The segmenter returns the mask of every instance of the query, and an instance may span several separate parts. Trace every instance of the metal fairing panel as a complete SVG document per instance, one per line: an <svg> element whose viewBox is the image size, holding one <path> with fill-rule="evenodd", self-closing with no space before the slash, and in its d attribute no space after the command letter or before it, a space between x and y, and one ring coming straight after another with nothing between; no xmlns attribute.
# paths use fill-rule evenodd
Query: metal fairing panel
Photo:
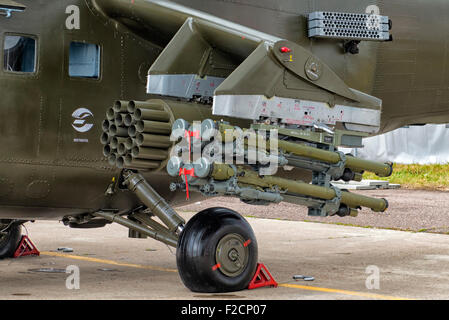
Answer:
<svg viewBox="0 0 449 320"><path fill-rule="evenodd" d="M356 108L342 105L336 105L330 109L328 104L321 102L275 97L269 99L262 95L220 95L215 97L213 112L215 115L219 115L254 120L258 120L262 117L275 118L280 118L282 123L308 126L312 126L317 123L324 123L330 125L334 125L338 122L346 124L356 124L360 126L358 131L365 131L369 133L373 133L377 132L380 122L380 111L378 110Z"/></svg>
<svg viewBox="0 0 449 320"><path fill-rule="evenodd" d="M271 46L267 44L259 46L216 90L212 112L216 115L224 115L259 121L264 117L277 120L283 123L310 126L320 123L334 125L338 123L359 125L359 131L374 134L380 129L381 100L349 88L325 63L306 50L288 41L280 41ZM286 84L285 77L286 73L292 74L291 79Z"/></svg>
<svg viewBox="0 0 449 320"><path fill-rule="evenodd" d="M207 98L212 98L215 90L224 80L224 78L206 76L202 78L195 74L189 75L152 75L148 76L147 93L151 94L192 99L196 96L199 96Z"/></svg>

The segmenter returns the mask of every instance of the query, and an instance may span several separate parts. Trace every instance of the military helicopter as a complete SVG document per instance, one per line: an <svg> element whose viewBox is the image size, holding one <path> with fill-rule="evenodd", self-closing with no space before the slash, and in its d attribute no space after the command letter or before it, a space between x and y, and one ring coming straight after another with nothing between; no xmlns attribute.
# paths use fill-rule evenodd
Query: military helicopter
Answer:
<svg viewBox="0 0 449 320"><path fill-rule="evenodd" d="M0 176L0 258L10 257L20 241L22 223L39 220L60 220L72 228L98 228L110 223L118 223L128 228L130 238L150 237L177 248L177 263L181 279L190 290L198 292L226 292L245 289L256 271L258 255L257 241L249 223L237 213L227 208L210 208L199 213L187 222L175 212L174 207L205 197L222 196L237 197L251 205L264 205L284 201L308 207L310 216L356 216L361 206L383 213L388 207L387 200L368 197L336 189L330 183L334 180L360 180L364 171L371 171L382 177L392 175L392 164L359 159L338 151L339 147L362 147L362 139L410 124L444 123L449 121L449 62L447 17L449 1L407 1L347 0L343 1L197 0L0 0L0 40L3 59L0 69L0 146L2 150ZM277 169L274 174L266 172L273 163Z"/></svg>

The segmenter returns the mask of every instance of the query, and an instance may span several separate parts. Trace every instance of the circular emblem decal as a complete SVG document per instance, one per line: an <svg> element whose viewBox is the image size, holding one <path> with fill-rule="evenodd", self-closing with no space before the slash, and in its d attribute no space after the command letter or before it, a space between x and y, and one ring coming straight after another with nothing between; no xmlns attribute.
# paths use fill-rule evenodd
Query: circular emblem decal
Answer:
<svg viewBox="0 0 449 320"><path fill-rule="evenodd" d="M87 132L93 128L94 124L88 123L87 120L88 118L93 117L93 113L89 110L85 108L79 108L73 112L72 116L75 120L73 121L72 126L76 131L83 133Z"/></svg>

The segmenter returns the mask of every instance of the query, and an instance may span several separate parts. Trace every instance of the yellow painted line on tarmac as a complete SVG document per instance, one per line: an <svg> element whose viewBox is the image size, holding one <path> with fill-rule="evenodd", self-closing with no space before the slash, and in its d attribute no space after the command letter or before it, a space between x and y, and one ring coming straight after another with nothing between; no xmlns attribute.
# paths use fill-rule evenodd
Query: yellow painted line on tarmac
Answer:
<svg viewBox="0 0 449 320"><path fill-rule="evenodd" d="M341 294L361 297L373 299L388 300L413 300L411 299L405 298L385 295L375 294L360 292L344 290L317 287L307 286L292 284L280 284L277 286L298 289L323 292L330 293L336 293Z"/></svg>
<svg viewBox="0 0 449 320"><path fill-rule="evenodd" d="M147 265L134 264L117 262L112 260L94 258L67 254L56 252L41 252L41 255L65 258L70 259L93 262L111 265L127 267L142 269L152 270L175 273L178 272L176 269L171 269ZM279 284L278 287L283 287L297 289L330 293L334 293L367 298L373 299L388 300L410 300L410 299L392 296L383 295L360 292L336 289L335 289L307 286L292 284L284 283L286 284Z"/></svg>
<svg viewBox="0 0 449 320"><path fill-rule="evenodd" d="M129 267L141 269L153 270L167 272L177 272L177 270L148 265L133 264L117 262L112 260L101 259L67 254L55 252L41 252L41 255L51 256L79 260L99 263L120 266Z"/></svg>

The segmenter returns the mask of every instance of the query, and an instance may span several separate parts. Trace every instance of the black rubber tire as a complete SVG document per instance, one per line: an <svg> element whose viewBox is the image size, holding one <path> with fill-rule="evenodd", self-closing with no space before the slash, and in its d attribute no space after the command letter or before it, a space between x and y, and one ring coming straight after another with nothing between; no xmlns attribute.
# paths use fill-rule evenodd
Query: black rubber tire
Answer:
<svg viewBox="0 0 449 320"><path fill-rule="evenodd" d="M224 208L210 208L200 212L196 215L188 222L180 236L178 243L177 254L177 263L179 275L187 288L194 292L209 293L218 293L239 291L247 288L255 273L257 267L258 257L258 251L256 238L250 225L243 217L234 211ZM216 249L219 242L223 237L230 234L238 234L244 239L249 240L248 251L248 261L241 274L234 277L227 276L218 269L214 270L213 266L217 264L216 259Z"/></svg>
<svg viewBox="0 0 449 320"><path fill-rule="evenodd" d="M0 259L9 258L13 256L20 242L22 234L21 233L21 225L13 225L9 228L8 233L5 237L0 240Z"/></svg>

